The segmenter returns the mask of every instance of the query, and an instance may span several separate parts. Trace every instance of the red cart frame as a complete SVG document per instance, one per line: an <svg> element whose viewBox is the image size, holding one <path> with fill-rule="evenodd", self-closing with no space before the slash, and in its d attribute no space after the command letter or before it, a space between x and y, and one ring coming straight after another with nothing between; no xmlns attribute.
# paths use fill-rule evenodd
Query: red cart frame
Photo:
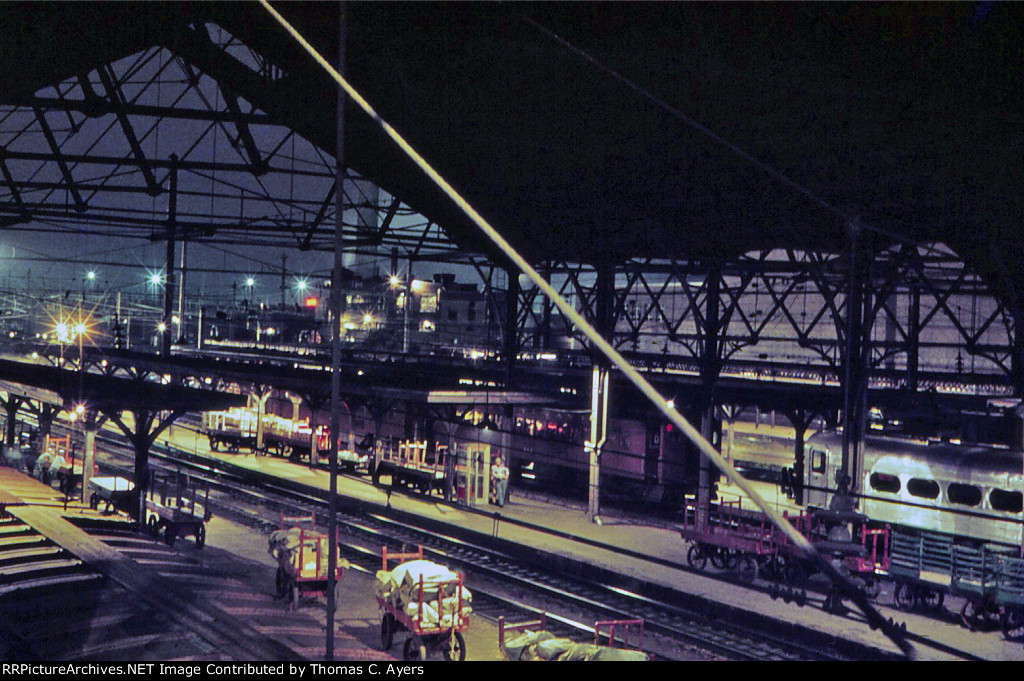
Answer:
<svg viewBox="0 0 1024 681"><path fill-rule="evenodd" d="M391 649L395 632L404 629L412 634L404 643L403 654L404 660L425 660L434 653L440 653L445 660L464 661L466 653L463 633L469 628L469 615L462 615L463 577L459 572L457 579L438 584L438 622L443 621L443 593L450 591L459 595L452 616L452 625L447 627L441 626L432 627L423 625L420 614L425 603L424 585L422 575L418 584L417 615L410 616L380 596L375 597L382 612L381 629L381 642L384 650ZM423 550L421 545L416 552L389 553L386 546L382 548L382 570L388 571L389 560L399 564L409 561L423 559Z"/></svg>
<svg viewBox="0 0 1024 681"><path fill-rule="evenodd" d="M328 564L330 547L329 535L317 530L314 515L286 516L281 514L279 527L282 531L297 526L299 530L299 544L295 551L277 553L278 567L276 577L276 586L278 598L287 598L289 610L295 610L302 597L326 596L329 588L329 569ZM339 583L349 562L338 558L336 562L335 573L335 584ZM308 528L301 526L308 523Z"/></svg>
<svg viewBox="0 0 1024 681"><path fill-rule="evenodd" d="M626 619L622 620L608 620L594 622L594 645L601 645L602 632L607 629L605 636L607 643L602 644L612 648L616 647L616 629L623 632L621 638L622 648L633 650L642 651L643 641L644 623L643 619ZM511 624L507 623L504 616L499 617L498 624L498 639L500 652L505 659L510 659L506 646L507 634L528 631L544 631L547 626L547 613L541 613L540 619L521 622ZM631 643L633 631L638 633L638 639L635 644Z"/></svg>
<svg viewBox="0 0 1024 681"><path fill-rule="evenodd" d="M687 562L694 570L703 571L709 561L718 569L731 571L743 582L752 582L761 574L771 580L780 579L800 588L815 568L804 552L770 522L765 513L743 508L743 498L738 498L709 507L707 523L702 527L697 523L695 503L687 503L684 508L684 521L680 533L682 539L691 543L687 553ZM843 559L850 571L862 579L871 591L876 584L876 575L885 574L889 567L889 527L870 527L864 522L859 522L852 542L842 544ZM783 514L796 530L820 550L828 551L828 542L821 543L827 536L827 523L813 513L803 511L793 516L788 511Z"/></svg>

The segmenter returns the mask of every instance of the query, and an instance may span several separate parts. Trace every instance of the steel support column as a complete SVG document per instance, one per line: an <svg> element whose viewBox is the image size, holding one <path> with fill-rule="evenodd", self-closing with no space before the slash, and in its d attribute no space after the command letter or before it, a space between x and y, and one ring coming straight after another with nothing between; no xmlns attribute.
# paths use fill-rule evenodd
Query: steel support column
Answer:
<svg viewBox="0 0 1024 681"><path fill-rule="evenodd" d="M806 433L816 414L802 409L796 409L785 412L794 430L794 462L790 481L794 502L802 506L804 502L805 447Z"/></svg>
<svg viewBox="0 0 1024 681"><path fill-rule="evenodd" d="M520 345L518 331L518 313L520 290L518 270L514 268L508 268L506 272L507 282L507 290L505 302L505 312L503 332L503 352L507 382L511 385L514 383L514 375L516 367L516 361Z"/></svg>
<svg viewBox="0 0 1024 681"><path fill-rule="evenodd" d="M83 458L82 485L82 491L83 501L88 501L86 498L86 493L89 488L89 482L93 475L93 470L95 463L96 445L95 447L96 434L101 422L95 409L87 409L83 417L84 432L85 436Z"/></svg>
<svg viewBox="0 0 1024 681"><path fill-rule="evenodd" d="M721 367L720 309L721 297L721 268L717 265L711 265L705 279L706 292L703 335L699 361L701 384L697 407L700 413L700 423L701 435L709 442L715 445L715 387ZM710 505L714 490L714 472L712 464L705 454L700 454L699 461L696 522L699 529L706 529L708 521Z"/></svg>
<svg viewBox="0 0 1024 681"><path fill-rule="evenodd" d="M859 226L851 223L848 227L850 239L848 258L848 285L846 303L845 338L843 364L843 479L836 481L839 493L846 491L856 491L853 486L858 484L860 479L860 451L863 441L870 343L871 321L868 316L871 306L869 287L870 254L864 250L859 240Z"/></svg>
<svg viewBox="0 0 1024 681"><path fill-rule="evenodd" d="M5 443L7 450L18 446L17 439L17 414L21 407L24 401L22 398L9 394L4 406L6 415L6 428Z"/></svg>
<svg viewBox="0 0 1024 681"><path fill-rule="evenodd" d="M912 392L917 393L919 381L920 359L921 313L921 290L917 281L911 282L908 316L908 325L907 380L907 388Z"/></svg>
<svg viewBox="0 0 1024 681"><path fill-rule="evenodd" d="M166 280L164 284L162 319L163 326L160 332L161 346L161 354L165 359L171 355L172 332L172 308L175 297L175 268L177 201L178 171L177 166L178 156L171 154L170 187L168 208L166 258Z"/></svg>
<svg viewBox="0 0 1024 681"><path fill-rule="evenodd" d="M589 457L588 514L591 521L600 523L600 467L602 450L607 437L609 386L609 371L607 367L595 365L592 371L590 428L589 435L584 445Z"/></svg>
<svg viewBox="0 0 1024 681"><path fill-rule="evenodd" d="M1012 318L1014 322L1014 332L1011 340L1010 357L1010 381L1015 396L1024 397L1024 307L1012 306Z"/></svg>
<svg viewBox="0 0 1024 681"><path fill-rule="evenodd" d="M600 471L602 451L607 435L609 388L610 369L607 361L603 355L597 355L594 359L591 390L591 410L589 430L589 436L585 442L585 449L588 453L588 514L592 522L600 522ZM606 339L610 340L615 324L613 307L615 298L615 270L610 264L604 263L598 266L594 305L595 317L595 328Z"/></svg>

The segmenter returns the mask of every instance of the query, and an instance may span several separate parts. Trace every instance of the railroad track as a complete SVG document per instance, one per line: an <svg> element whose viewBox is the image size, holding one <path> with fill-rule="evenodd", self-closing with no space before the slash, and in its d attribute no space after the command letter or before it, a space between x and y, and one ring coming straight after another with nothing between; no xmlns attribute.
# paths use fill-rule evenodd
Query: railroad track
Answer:
<svg viewBox="0 0 1024 681"><path fill-rule="evenodd" d="M362 509L339 512L337 518L346 543L346 558L369 571L379 570L379 553L382 543L396 549L410 545L421 545L434 559L465 571L481 602L474 602L474 611L494 619L502 615L509 619L531 619L541 612L550 612L562 617L567 625L591 634L594 620L644 618L649 651L662 660L700 649L713 659L758 660L829 660L885 657L878 650L817 638L804 631L790 637L768 634L765 629L745 627L719 619L709 620L693 609L672 605L676 599L671 592L654 597L635 592L625 592L617 585L601 579L585 579L579 574L558 574L547 564L539 567L460 532L439 533L437 527L414 527L408 518L397 519ZM250 474L221 463L180 453L169 460L176 466L189 466L195 475L205 475L222 491L216 498L221 513L227 513L265 530L276 529L280 513L313 512L326 524L326 504L323 491L301 487L287 481L247 479ZM489 598L497 604L494 609L480 604Z"/></svg>
<svg viewBox="0 0 1024 681"><path fill-rule="evenodd" d="M382 544L395 548L410 544L422 544L429 555L468 574L480 601L474 603L475 612L488 618L535 619L539 612L553 612L579 631L592 635L589 625L599 619L644 618L647 647L657 657L665 660L703 650L712 659L763 660L880 659L888 654L803 630L787 632L775 626L741 626L728 621L701 616L701 605L679 606L690 598L686 595L659 587L627 591L607 578L582 579L577 571L559 576L549 563L537 565L495 549L484 538L471 537L450 527L445 537L434 527L416 527L413 519L381 515L379 509L343 508L337 517L345 539L348 560L371 573L379 569L379 552ZM325 491L298 486L290 481L260 477L222 462L180 451L171 455L157 451L152 454L154 464L189 468L194 476L206 477L217 491L218 514L231 515L265 531L276 529L280 513L313 512L326 524ZM494 606L484 603L493 598Z"/></svg>

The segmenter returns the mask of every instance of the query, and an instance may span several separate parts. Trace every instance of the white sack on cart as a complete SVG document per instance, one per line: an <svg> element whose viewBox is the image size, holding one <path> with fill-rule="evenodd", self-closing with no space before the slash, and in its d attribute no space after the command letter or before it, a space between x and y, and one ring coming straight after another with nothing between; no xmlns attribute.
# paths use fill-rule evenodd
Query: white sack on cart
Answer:
<svg viewBox="0 0 1024 681"><path fill-rule="evenodd" d="M504 648L505 659L514 661L519 660L523 657L533 658L534 656L529 649L540 642L554 638L554 635L545 630L536 631L526 630L510 640L505 641Z"/></svg>
<svg viewBox="0 0 1024 681"><path fill-rule="evenodd" d="M411 585L407 581L399 585L394 595L401 603L415 603L421 601L437 602L438 598L439 584L424 585L421 599L419 584ZM453 610L459 607L459 586L457 583L440 589L444 606L448 610ZM466 607L472 603L472 593L462 585L461 589L462 597L461 606Z"/></svg>
<svg viewBox="0 0 1024 681"><path fill-rule="evenodd" d="M578 644L567 638L552 638L540 642L530 648L536 659L543 660L555 660Z"/></svg>
<svg viewBox="0 0 1024 681"><path fill-rule="evenodd" d="M434 590L439 583L458 580L458 575L444 566L425 560L415 560L397 566L392 572L392 576L396 583L410 586L414 585L418 587L422 578L425 591L430 586Z"/></svg>
<svg viewBox="0 0 1024 681"><path fill-rule="evenodd" d="M291 552L298 548L301 540L301 529L296 527L285 530L278 530L271 533L268 540L268 553L276 559L281 557L285 552Z"/></svg>
<svg viewBox="0 0 1024 681"><path fill-rule="evenodd" d="M557 661L649 661L649 656L641 651L633 650L627 650L592 644L575 644L557 656Z"/></svg>
<svg viewBox="0 0 1024 681"><path fill-rule="evenodd" d="M537 635L533 642L525 636L506 644L506 653L509 659L540 661L649 661L649 654L636 650L630 650L586 643L579 643L567 638L556 638L549 635L545 638Z"/></svg>
<svg viewBox="0 0 1024 681"><path fill-rule="evenodd" d="M432 603L424 603L421 615L419 603L409 603L403 607L405 614L412 618L418 618L421 626L434 628L439 626L446 628L458 624L471 613L471 608L463 607L462 611L456 615L454 608L442 610L439 617L436 601Z"/></svg>
<svg viewBox="0 0 1024 681"><path fill-rule="evenodd" d="M391 573L387 571L382 570L377 571L374 585L375 595L385 600L391 601L397 589L397 585L394 581Z"/></svg>
<svg viewBox="0 0 1024 681"><path fill-rule="evenodd" d="M304 534L302 528L294 527L286 530L278 530L271 533L268 540L268 553L277 560L287 556L288 561L304 572L308 572L314 575L327 573L327 563L329 556L327 537L318 532L306 530ZM336 564L339 569L347 569L351 566L348 561L339 557ZM306 565L298 566L300 543L304 549L302 556Z"/></svg>

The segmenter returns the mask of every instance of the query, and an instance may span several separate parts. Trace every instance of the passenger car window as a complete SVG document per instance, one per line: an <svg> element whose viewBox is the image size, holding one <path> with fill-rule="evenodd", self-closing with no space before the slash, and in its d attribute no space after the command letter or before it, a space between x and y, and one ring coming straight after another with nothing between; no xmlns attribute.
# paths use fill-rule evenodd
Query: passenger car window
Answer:
<svg viewBox="0 0 1024 681"><path fill-rule="evenodd" d="M950 483L947 488L947 496L950 503L967 506L976 506L981 502L982 496L981 489L975 486L961 483Z"/></svg>
<svg viewBox="0 0 1024 681"><path fill-rule="evenodd" d="M940 489L938 483L933 480L922 479L918 478L913 478L907 482L907 490L912 496L929 499L937 499Z"/></svg>
<svg viewBox="0 0 1024 681"><path fill-rule="evenodd" d="M816 450L812 450L812 471L816 473L824 473L826 469L826 460L824 451L815 449Z"/></svg>
<svg viewBox="0 0 1024 681"><path fill-rule="evenodd" d="M993 510L1019 514L1022 510L1022 502L1024 502L1024 495L1020 492L997 489L993 489L989 495L990 504Z"/></svg>
<svg viewBox="0 0 1024 681"><path fill-rule="evenodd" d="M901 488L901 484L899 478L890 474L880 473L872 473L869 479L871 488L876 491L895 494L899 492Z"/></svg>

